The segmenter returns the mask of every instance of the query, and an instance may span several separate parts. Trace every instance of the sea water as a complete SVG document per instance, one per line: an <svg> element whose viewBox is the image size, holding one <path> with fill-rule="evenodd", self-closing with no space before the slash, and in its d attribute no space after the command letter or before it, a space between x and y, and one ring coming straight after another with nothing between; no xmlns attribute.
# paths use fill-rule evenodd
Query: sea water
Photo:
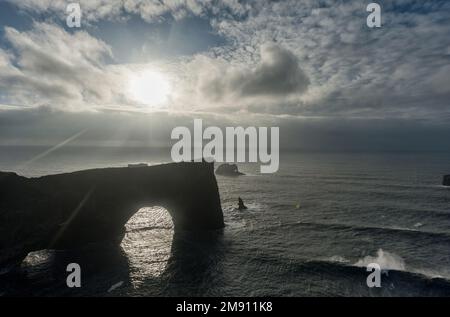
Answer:
<svg viewBox="0 0 450 317"><path fill-rule="evenodd" d="M274 174L260 174L258 164L239 164L239 169L247 175L233 178L217 176L226 226L224 230L201 235L189 233L174 233L170 217L165 209L155 206L140 210L127 224L127 233L119 247L107 246L75 252L47 251L34 252L28 256L17 273L0 277L0 295L124 296L406 296L450 295L450 189L440 185L444 174L450 174L450 153L326 153L280 152L280 170ZM62 148L30 164L25 163L46 149L25 147L3 147L0 151L0 170L16 171L28 177L101 167L122 166L132 163L158 164L170 161L170 151L130 148ZM68 289L65 283L65 264L78 261L82 269L82 288ZM369 288L366 283L368 263L378 263L383 270L380 288ZM241 196L248 208L245 212L237 210L237 199Z"/></svg>

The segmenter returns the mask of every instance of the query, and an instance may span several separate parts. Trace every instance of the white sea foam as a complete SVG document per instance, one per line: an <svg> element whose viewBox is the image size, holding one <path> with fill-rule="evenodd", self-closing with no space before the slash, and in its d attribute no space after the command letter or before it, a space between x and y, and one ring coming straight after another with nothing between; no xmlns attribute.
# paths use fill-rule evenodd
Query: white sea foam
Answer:
<svg viewBox="0 0 450 317"><path fill-rule="evenodd" d="M382 270L394 270L405 271L405 261L399 256L393 253L388 252L381 249L379 249L376 256L367 256L363 258L358 260L354 265L360 267L367 267L371 263L375 263L380 266Z"/></svg>
<svg viewBox="0 0 450 317"><path fill-rule="evenodd" d="M330 256L329 261L337 263L348 263L349 261L349 260L343 257L338 255L335 255L331 257Z"/></svg>
<svg viewBox="0 0 450 317"><path fill-rule="evenodd" d="M108 290L108 292L111 292L120 287L125 283L122 281L119 282L111 286Z"/></svg>
<svg viewBox="0 0 450 317"><path fill-rule="evenodd" d="M423 275L429 278L441 278L449 280L450 276L448 273L442 271L420 268L413 268L409 266L407 270L404 259L397 255L383 250L379 249L376 256L367 256L363 258L358 260L354 265L360 267L367 267L369 263L376 263L380 266L382 271L387 271L391 270L404 271L418 274Z"/></svg>

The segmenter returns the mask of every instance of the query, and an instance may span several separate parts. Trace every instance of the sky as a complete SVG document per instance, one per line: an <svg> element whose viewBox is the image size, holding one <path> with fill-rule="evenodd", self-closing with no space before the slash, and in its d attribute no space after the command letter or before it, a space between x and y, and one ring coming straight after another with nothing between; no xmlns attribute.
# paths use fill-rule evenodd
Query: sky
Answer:
<svg viewBox="0 0 450 317"><path fill-rule="evenodd" d="M366 23L368 1L288 0L284 1L194 0L79 0L82 16L80 29L66 26L68 0L0 0L0 145L53 145L85 131L71 143L98 146L166 146L170 144L170 130L176 126L192 126L194 118L203 118L208 126L279 126L281 148L313 150L450 150L450 2L445 0L421 1L417 0L377 1L381 6L382 24L380 28L369 28Z"/></svg>

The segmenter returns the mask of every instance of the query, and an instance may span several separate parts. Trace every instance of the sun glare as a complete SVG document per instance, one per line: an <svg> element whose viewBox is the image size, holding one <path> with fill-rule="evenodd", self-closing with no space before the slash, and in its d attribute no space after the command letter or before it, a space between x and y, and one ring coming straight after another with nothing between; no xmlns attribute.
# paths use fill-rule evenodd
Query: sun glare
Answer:
<svg viewBox="0 0 450 317"><path fill-rule="evenodd" d="M133 74L129 80L129 91L131 96L134 101L151 107L160 107L164 106L168 99L168 96L170 92L170 85L166 77L162 74L158 72L148 70Z"/></svg>

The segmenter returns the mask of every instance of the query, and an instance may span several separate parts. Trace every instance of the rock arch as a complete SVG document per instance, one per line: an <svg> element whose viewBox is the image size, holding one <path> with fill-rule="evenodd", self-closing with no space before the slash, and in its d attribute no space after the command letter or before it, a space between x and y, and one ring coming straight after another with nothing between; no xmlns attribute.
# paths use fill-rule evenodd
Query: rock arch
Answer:
<svg viewBox="0 0 450 317"><path fill-rule="evenodd" d="M135 168L110 168L89 170L34 178L25 178L12 173L0 173L0 264L22 258L32 251L44 249L66 249L77 248L93 242L117 242L124 233L124 226L133 215L143 207L160 206L168 210L172 218L175 231L184 230L202 231L222 228L224 225L219 193L213 164L205 162L187 162Z"/></svg>

